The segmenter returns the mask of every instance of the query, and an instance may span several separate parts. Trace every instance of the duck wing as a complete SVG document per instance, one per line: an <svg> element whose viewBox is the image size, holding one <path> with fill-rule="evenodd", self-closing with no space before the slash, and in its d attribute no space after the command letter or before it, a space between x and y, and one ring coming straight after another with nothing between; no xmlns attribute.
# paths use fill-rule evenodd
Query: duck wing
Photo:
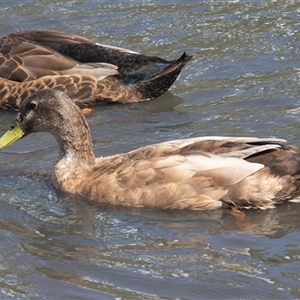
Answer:
<svg viewBox="0 0 300 300"><path fill-rule="evenodd" d="M181 58L181 63L179 67L178 60L168 60L155 56L148 56L126 49L107 45L103 45L83 37L61 32L46 30L33 30L29 31L22 31L10 34L4 37L5 39L19 41L26 41L50 48L62 54L82 63L103 62L118 66L119 76L124 84L133 84L149 80L177 62L178 71L175 75L175 80L182 68L192 57L187 55Z"/></svg>
<svg viewBox="0 0 300 300"><path fill-rule="evenodd" d="M5 40L0 39L0 77L19 82L34 80L49 75L56 76L54 75L84 74L94 76L99 79L118 74L117 67L113 65L105 63L91 63L83 64L78 62L71 58L64 56L53 49L23 41Z"/></svg>

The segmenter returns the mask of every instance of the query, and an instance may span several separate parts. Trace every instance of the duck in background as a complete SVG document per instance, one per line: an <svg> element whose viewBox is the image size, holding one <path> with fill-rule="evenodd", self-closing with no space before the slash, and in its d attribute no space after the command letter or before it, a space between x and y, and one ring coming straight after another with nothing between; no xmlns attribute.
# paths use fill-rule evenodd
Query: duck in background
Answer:
<svg viewBox="0 0 300 300"><path fill-rule="evenodd" d="M125 103L144 101L160 96L169 89L178 76L184 66L192 57L184 53L177 59L168 61L159 57L145 55L125 49L99 44L84 37L48 30L33 30L29 31L22 31L6 35L0 38L0 109L18 109L22 101L36 91L41 89L54 88L62 91L66 94L80 107L85 107L95 103L108 103L112 102Z"/></svg>

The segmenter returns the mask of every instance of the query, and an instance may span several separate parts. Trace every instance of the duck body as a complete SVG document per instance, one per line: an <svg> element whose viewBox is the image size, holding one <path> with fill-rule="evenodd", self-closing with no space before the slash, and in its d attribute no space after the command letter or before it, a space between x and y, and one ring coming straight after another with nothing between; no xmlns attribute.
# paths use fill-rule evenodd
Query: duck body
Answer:
<svg viewBox="0 0 300 300"><path fill-rule="evenodd" d="M88 126L78 107L62 92L55 90L42 90L35 93L22 103L14 126L0 140L0 149L4 148L16 140L32 132L39 131L48 131L56 137L59 145L59 157L52 176L52 181L55 188L67 193L79 196L91 201L131 207L144 207L164 209L212 210L222 208L240 209L245 208L266 209L287 201L300 202L300 149L294 146L283 145L284 140L271 138L233 137L200 137L171 141L147 146L125 153L103 158L95 158Z"/></svg>
<svg viewBox="0 0 300 300"><path fill-rule="evenodd" d="M58 189L71 194L79 194L86 199L103 203L133 207L145 207L165 209L212 210L222 208L232 208L236 209L247 208L268 209L286 201L298 202L300 194L300 185L293 172L282 172L286 167L276 156L289 155L300 157L298 147L295 155L293 147L281 148L279 140L268 139L221 137L209 137L195 138L184 140L176 140L164 143L147 146L125 154L120 154L105 158L96 158L93 164L94 168L88 168L82 173L83 168L78 163L79 169L75 172L70 168L74 161L70 160L60 162L55 168L53 175L53 184ZM244 149L238 151L244 158L235 156L235 147ZM269 161L271 156L272 161L267 166L255 161ZM207 148L208 143L211 148L209 152L202 150ZM254 156L248 158L246 153L254 153ZM278 176L277 172L281 172L282 176ZM72 170L67 177L68 170ZM228 144L232 145L228 150Z"/></svg>
<svg viewBox="0 0 300 300"><path fill-rule="evenodd" d="M190 60L191 56L184 54L178 59L169 61L158 57L148 56L124 49L111 46L101 45L83 37L60 32L44 30L32 30L13 33L0 38L0 107L6 109L18 109L20 103L35 91L45 88L56 88L66 93L78 106L82 107L98 102L116 102L125 103L143 101L158 97L168 90L176 79L184 65Z"/></svg>

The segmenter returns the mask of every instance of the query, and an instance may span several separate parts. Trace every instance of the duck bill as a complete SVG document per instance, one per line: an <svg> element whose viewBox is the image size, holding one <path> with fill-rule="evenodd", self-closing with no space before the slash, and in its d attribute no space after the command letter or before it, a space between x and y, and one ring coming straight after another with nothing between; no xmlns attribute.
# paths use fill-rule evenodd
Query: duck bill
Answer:
<svg viewBox="0 0 300 300"><path fill-rule="evenodd" d="M18 121L16 119L15 121L11 127L11 129L6 132L0 139L0 150L2 150L6 148L12 144L16 141L22 138L25 134L23 130L22 130Z"/></svg>

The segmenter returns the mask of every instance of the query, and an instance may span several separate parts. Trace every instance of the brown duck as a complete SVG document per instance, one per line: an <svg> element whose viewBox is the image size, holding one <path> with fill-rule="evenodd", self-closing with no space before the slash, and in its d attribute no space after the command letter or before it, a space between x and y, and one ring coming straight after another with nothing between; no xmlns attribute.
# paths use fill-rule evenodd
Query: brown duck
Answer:
<svg viewBox="0 0 300 300"><path fill-rule="evenodd" d="M95 158L88 126L80 110L63 92L56 90L39 90L22 103L14 125L0 140L0 149L3 149L15 141L33 132L40 131L49 132L55 136L59 146L59 157L52 176L53 186L61 191L80 196L91 201L131 207L144 207L166 209L210 210L221 208L252 208L261 209L272 208L277 204L288 201L299 202L300 198L300 148L283 145L284 140L271 138L233 137L201 137L177 140L146 146L130 152L103 158Z"/></svg>
<svg viewBox="0 0 300 300"><path fill-rule="evenodd" d="M7 109L18 109L21 102L34 92L40 89L51 88L59 89L67 94L78 106L83 107L98 102L114 102L125 103L143 101L160 96L167 91L176 79L183 67L192 57L184 53L180 58L170 61L157 57L144 55L125 49L98 44L83 37L60 32L45 30L36 30L32 31L23 31L10 34L0 38L0 108Z"/></svg>

